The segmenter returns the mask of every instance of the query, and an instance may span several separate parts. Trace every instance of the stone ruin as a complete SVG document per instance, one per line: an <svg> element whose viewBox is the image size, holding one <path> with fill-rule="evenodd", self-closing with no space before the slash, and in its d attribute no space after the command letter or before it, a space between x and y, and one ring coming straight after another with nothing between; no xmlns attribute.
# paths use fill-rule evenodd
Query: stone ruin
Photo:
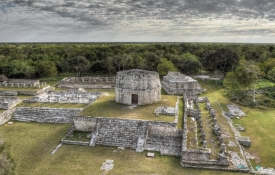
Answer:
<svg viewBox="0 0 275 175"><path fill-rule="evenodd" d="M161 86L159 76L160 75L156 72L152 71L148 71L137 69L133 69L131 70L121 71L117 72L115 90L116 98L115 96L115 101L118 103L129 105L134 105L132 104L141 105L151 104L161 100Z"/></svg>
<svg viewBox="0 0 275 175"><path fill-rule="evenodd" d="M240 116L238 117L242 116L246 116L246 114L236 105L226 105L229 111L229 115L232 116Z"/></svg>
<svg viewBox="0 0 275 175"><path fill-rule="evenodd" d="M40 86L44 86L47 84L44 82L41 83L41 85L39 80L23 79L10 79L8 78L4 75L0 75L0 86L7 87L37 87L39 88Z"/></svg>
<svg viewBox="0 0 275 175"><path fill-rule="evenodd" d="M103 89L107 89L114 88L115 82L115 77L98 77L100 76L94 77L90 76L88 77L67 77L61 80L61 81L57 86L60 88L80 88Z"/></svg>
<svg viewBox="0 0 275 175"><path fill-rule="evenodd" d="M69 89L65 92L49 91L49 92L37 95L36 96L29 99L25 100L25 102L39 102L60 103L76 103L89 104L95 101L99 98L103 96L103 93L99 92L86 92L84 89L80 88L76 88L72 89Z"/></svg>
<svg viewBox="0 0 275 175"><path fill-rule="evenodd" d="M6 110L10 109L14 107L21 102L20 98L14 97L1 97L0 95L0 109L6 109Z"/></svg>
<svg viewBox="0 0 275 175"><path fill-rule="evenodd" d="M169 94L175 95L175 94L179 95L186 94L189 99L198 97L197 96L197 95L202 93L201 87L197 81L190 77L180 73L181 72L168 72L168 74L167 75L163 77L162 86L163 89Z"/></svg>
<svg viewBox="0 0 275 175"><path fill-rule="evenodd" d="M176 114L177 110L177 109L173 107L169 107L166 106L162 107L158 107L158 108L154 110L154 113L156 116L161 115L169 115L174 116Z"/></svg>

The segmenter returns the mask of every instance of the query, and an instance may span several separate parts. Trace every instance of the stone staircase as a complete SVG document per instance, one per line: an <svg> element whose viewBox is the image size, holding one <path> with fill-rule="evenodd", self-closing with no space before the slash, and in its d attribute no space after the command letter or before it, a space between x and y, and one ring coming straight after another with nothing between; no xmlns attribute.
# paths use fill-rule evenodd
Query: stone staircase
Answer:
<svg viewBox="0 0 275 175"><path fill-rule="evenodd" d="M83 109L81 108L74 108L70 109L64 108L38 108L22 107L18 107L13 114L12 119L14 120L26 122L36 122L55 123L73 123L73 117Z"/></svg>
<svg viewBox="0 0 275 175"><path fill-rule="evenodd" d="M102 145L109 146L124 147L129 148L136 149L139 136L140 130L143 125L143 122L136 120L113 119L112 119L98 119L101 120L98 124L96 130L94 132L96 136L95 141L94 141L96 145Z"/></svg>

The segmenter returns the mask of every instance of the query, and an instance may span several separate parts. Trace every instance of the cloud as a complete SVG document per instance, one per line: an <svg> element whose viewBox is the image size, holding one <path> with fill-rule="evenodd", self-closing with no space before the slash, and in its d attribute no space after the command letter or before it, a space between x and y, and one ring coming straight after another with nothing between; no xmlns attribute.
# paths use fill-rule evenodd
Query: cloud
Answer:
<svg viewBox="0 0 275 175"><path fill-rule="evenodd" d="M76 31L86 33L98 31L103 33L104 32L114 35L120 32L129 35L142 35L149 34L159 36L159 34L168 34L172 36L189 35L215 35L227 36L231 34L238 35L249 35L254 34L273 35L273 28L275 17L275 4L274 0L176 0L146 0L142 1L134 0L118 0L114 1L110 0L68 0L42 0L2 0L0 3L0 21L1 23L0 30L11 28L19 33L23 30L36 32L43 31L50 33L66 32L74 35ZM2 37L4 32L0 32L0 42ZM143 32L136 33L138 30Z"/></svg>

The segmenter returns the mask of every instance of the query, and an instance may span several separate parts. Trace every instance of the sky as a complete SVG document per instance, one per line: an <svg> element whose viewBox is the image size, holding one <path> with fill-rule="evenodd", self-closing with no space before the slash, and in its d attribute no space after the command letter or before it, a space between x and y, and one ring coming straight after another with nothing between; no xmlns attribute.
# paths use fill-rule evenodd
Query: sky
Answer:
<svg viewBox="0 0 275 175"><path fill-rule="evenodd" d="M0 0L0 42L215 42L238 43L275 43L275 0Z"/></svg>

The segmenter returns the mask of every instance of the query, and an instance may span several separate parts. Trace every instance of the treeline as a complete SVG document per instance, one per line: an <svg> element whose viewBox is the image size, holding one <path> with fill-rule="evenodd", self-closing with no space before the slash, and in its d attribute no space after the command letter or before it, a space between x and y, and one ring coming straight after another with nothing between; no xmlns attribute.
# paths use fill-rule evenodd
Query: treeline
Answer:
<svg viewBox="0 0 275 175"><path fill-rule="evenodd" d="M147 44L141 44L0 44L0 73L12 78L32 78L49 77L64 72L77 72L77 76L94 73L101 74L109 74L113 75L116 71L135 68L150 70L157 70L163 74L169 70L178 70L186 74L198 74L202 71L217 72L223 76L228 72L235 71L241 60L253 61L262 69L266 77L274 81L274 76L275 72L272 58L275 58L275 46L270 44L263 45L245 44L193 44L183 43L169 44L165 43Z"/></svg>

